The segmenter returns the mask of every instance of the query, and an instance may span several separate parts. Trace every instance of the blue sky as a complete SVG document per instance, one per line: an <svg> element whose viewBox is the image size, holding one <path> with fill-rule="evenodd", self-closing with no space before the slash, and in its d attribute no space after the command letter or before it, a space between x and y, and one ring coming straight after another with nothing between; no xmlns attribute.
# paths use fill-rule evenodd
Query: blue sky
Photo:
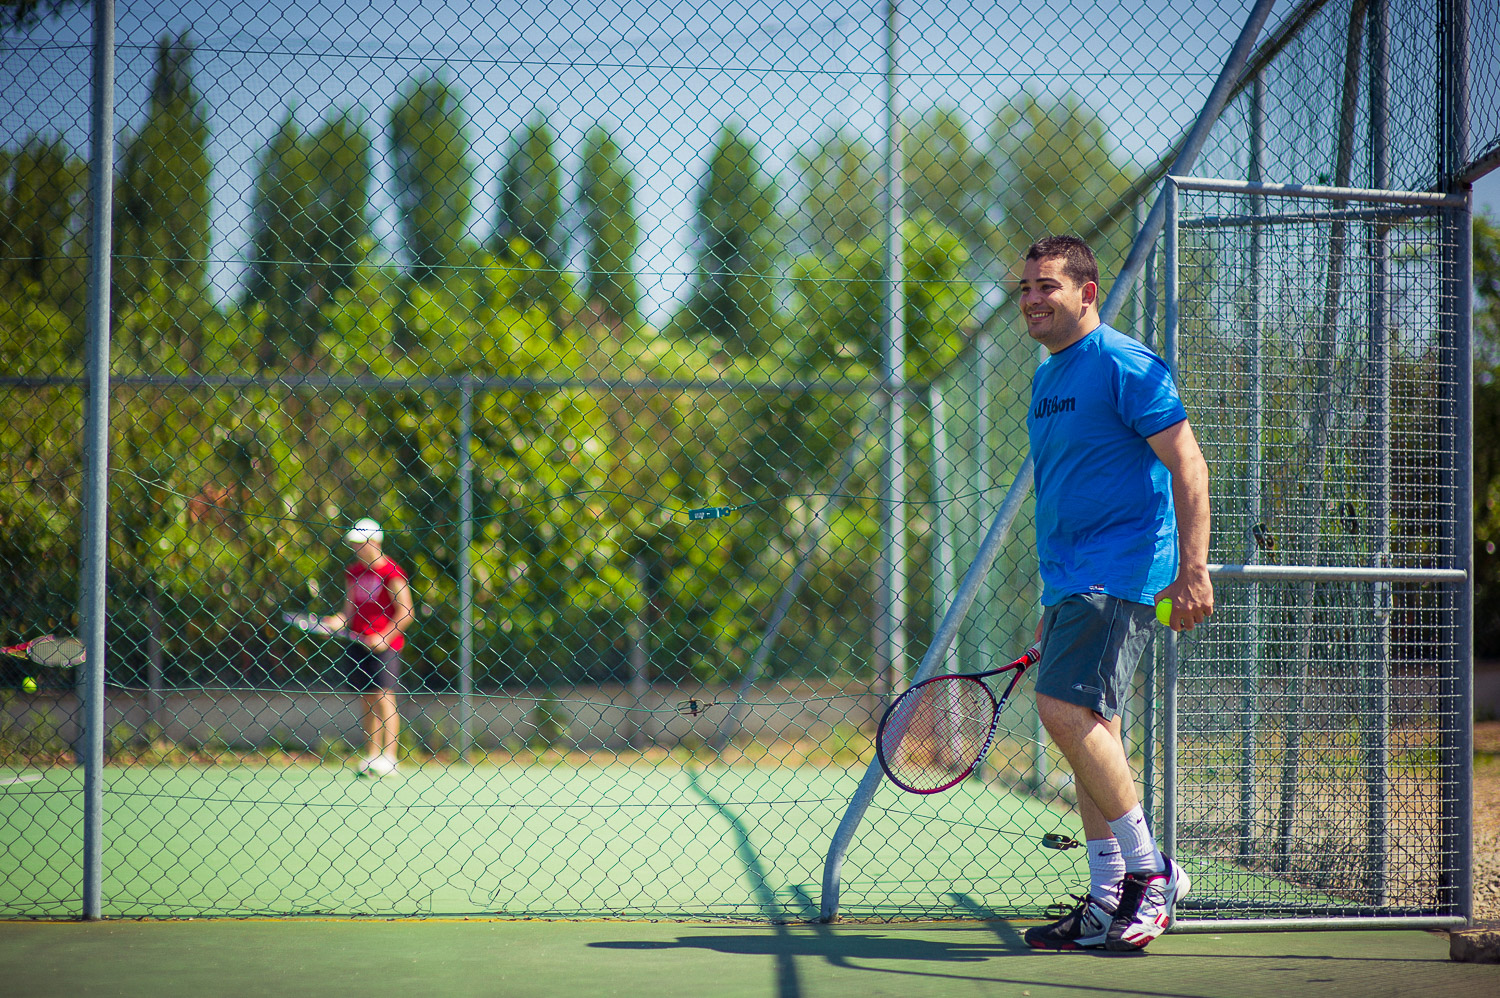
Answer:
<svg viewBox="0 0 1500 998"><path fill-rule="evenodd" d="M797 150L846 121L878 143L883 97L883 1L809 5L783 0L704 4L691 0L601 0L582 9L548 0L359 0L267 0L253 5L197 0L118 0L117 126L122 137L139 124L147 98L154 45L163 34L188 31L197 43L196 80L210 116L214 207L213 282L221 297L233 293L243 272L256 159L290 107L306 128L345 107L365 117L381 150L386 116L398 90L412 75L443 71L464 90L479 194L471 228L480 237L491 229L498 178L515 132L539 111L546 114L573 169L585 129L597 121L610 127L634 168L643 242L638 260L648 308L660 320L689 284L693 202L705 159L723 122L734 122L758 138L768 168L786 189ZM1249 8L1251 0L1081 0L1060 6L1047 0L975 0L966 4L905 2L900 104L914 112L944 101L959 106L982 127L995 107L1025 87L1074 92L1108 122L1122 153L1141 168L1157 160L1197 113ZM87 12L48 22L0 51L7 100L0 110L0 144L16 145L32 133L60 134L82 153L86 149L89 69ZM395 244L387 158L377 164L377 234L388 248ZM1495 178L1486 178L1480 197L1500 209Z"/></svg>
<svg viewBox="0 0 1500 998"><path fill-rule="evenodd" d="M1500 218L1500 170L1493 170L1474 185L1474 200L1476 211L1485 210L1493 217Z"/></svg>

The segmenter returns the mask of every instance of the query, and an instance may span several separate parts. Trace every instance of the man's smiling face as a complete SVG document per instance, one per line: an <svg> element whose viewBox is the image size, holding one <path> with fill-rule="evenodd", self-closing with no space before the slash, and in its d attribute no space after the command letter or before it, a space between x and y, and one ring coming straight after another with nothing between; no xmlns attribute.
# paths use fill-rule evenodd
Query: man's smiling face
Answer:
<svg viewBox="0 0 1500 998"><path fill-rule="evenodd" d="M1027 260L1019 286L1019 302L1029 335L1053 353L1059 352L1091 332L1098 322L1094 309L1097 302L1098 286L1093 282L1078 284L1064 272L1065 260L1061 256Z"/></svg>

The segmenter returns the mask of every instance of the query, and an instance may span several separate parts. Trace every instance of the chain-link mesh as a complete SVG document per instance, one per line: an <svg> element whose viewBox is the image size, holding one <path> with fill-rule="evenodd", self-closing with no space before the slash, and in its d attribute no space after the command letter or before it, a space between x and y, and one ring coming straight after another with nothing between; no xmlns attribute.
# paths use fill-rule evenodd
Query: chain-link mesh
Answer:
<svg viewBox="0 0 1500 998"><path fill-rule="evenodd" d="M1182 192L1179 286L1180 376L1192 419L1214 473L1215 562L1266 566L1272 577L1222 584L1212 627L1185 645L1178 700L1177 842L1206 867L1193 906L1261 913L1338 914L1434 911L1452 904L1461 859L1431 848L1460 832L1458 774L1447 769L1469 721L1459 695L1467 674L1453 621L1462 587L1423 580L1422 571L1453 569L1459 497L1446 470L1460 447L1452 292L1442 277L1455 237L1441 209L1238 193ZM1320 581L1297 568L1362 569L1369 578Z"/></svg>
<svg viewBox="0 0 1500 998"><path fill-rule="evenodd" d="M870 757L875 720L912 668L1027 448L1022 420L1036 350L1012 324L1008 279L1025 245L1051 231L1085 232L1112 275L1251 8L1247 2L1027 4L784 4L335 3L118 2L112 284L102 914L431 913L815 917L827 841ZM0 643L77 632L84 473L101 456L82 453L89 260L90 8L63 0L4 7L0 136ZM1211 134L1197 174L1424 190L1448 177L1434 85L1445 51L1431 4L1305 2L1274 15L1256 58L1266 124L1256 124L1249 79ZM1387 668L1392 761L1381 790L1390 813L1451 801L1453 769L1428 754L1453 726L1448 664L1452 597L1414 585L1390 598L1408 611L1373 653L1365 587L1228 586L1223 619L1190 648L1183 715L1259 669L1283 685L1255 708L1265 757L1296 735L1307 753L1346 741L1369 685L1350 671ZM844 916L1037 915L1086 876L1076 852L1038 847L1043 833L1076 834L1071 785L1020 695L980 779L925 801L882 790L844 866ZM1391 830L1390 844L1422 855L1413 883L1372 872L1406 854L1320 820L1321 796L1371 778L1336 752L1284 778L1261 764L1251 797L1215 797L1184 776L1182 848L1224 869L1203 912L1328 908L1286 886L1375 911L1412 904L1455 851ZM84 800L77 670L10 656L0 679L0 912L49 918L79 913ZM1266 488L1291 475L1275 531L1283 545L1352 544L1295 467L1273 468L1272 449L1332 384L1321 480L1352 491L1364 437L1351 400L1366 389L1351 367L1278 369L1260 409L1230 398L1217 341L1186 336L1182 354L1189 408L1224 440L1266 425ZM1394 505L1414 540L1391 556L1420 566L1450 510L1423 505L1438 456L1459 438L1425 421L1438 388L1415 341L1393 360ZM406 620L394 698L350 663L337 631L358 557L345 535L368 516L405 583L381 582L390 617ZM973 671L1007 662L1029 642L1038 595L1026 512L963 627L949 666ZM1494 147L1494 12L1480 3L1470 17L1472 158ZM1240 544L1243 478L1213 456L1220 545ZM1432 232L1414 223L1390 231L1398 267L1432 267ZM1370 65L1384 24L1386 138L1371 130ZM1350 35L1362 60L1349 142L1337 140ZM1149 340L1160 318L1154 280L1118 324ZM1152 725L1128 730L1159 810ZM1363 876L1364 895L1317 878L1338 864ZM1404 308L1430 307L1437 285L1413 279ZM1188 724L1181 751L1188 762L1214 734ZM890 476L892 398L904 464ZM894 158L902 163L898 214L887 197Z"/></svg>

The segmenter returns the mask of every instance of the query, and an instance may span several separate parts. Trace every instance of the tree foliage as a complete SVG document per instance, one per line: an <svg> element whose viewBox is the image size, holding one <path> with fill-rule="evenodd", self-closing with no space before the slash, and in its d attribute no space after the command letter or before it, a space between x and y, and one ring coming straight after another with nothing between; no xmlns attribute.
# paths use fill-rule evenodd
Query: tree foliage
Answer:
<svg viewBox="0 0 1500 998"><path fill-rule="evenodd" d="M1074 96L1055 97L1023 92L998 109L989 130L995 166L994 181L1003 218L1004 260L1013 267L1031 242L1049 234L1078 234L1087 228L1087 219L1114 202L1127 189L1132 179L1128 167L1116 159L1112 141L1103 118ZM1106 264L1114 256L1124 256L1119 245L1094 245L1094 252ZM1117 239L1123 241L1128 234L1121 232Z"/></svg>
<svg viewBox="0 0 1500 998"><path fill-rule="evenodd" d="M422 79L414 78L404 87L390 116L388 136L392 152L400 230L407 261L407 273L418 285L440 279L463 260L473 200L473 168L467 136L467 123L458 89L439 74Z"/></svg>
<svg viewBox="0 0 1500 998"><path fill-rule="evenodd" d="M1475 651L1487 657L1500 657L1500 220L1482 214L1474 218L1473 254L1475 279L1474 347L1475 356L1474 423L1472 440L1474 448L1475 594Z"/></svg>
<svg viewBox="0 0 1500 998"><path fill-rule="evenodd" d="M697 262L694 287L683 311L674 322L673 329L714 339L731 357L760 356L768 352L777 338L772 268L778 252L775 185L762 171L758 151L739 129L725 125L711 154L696 205L694 228Z"/></svg>
<svg viewBox="0 0 1500 998"><path fill-rule="evenodd" d="M261 359L266 364L312 362L323 328L321 309L337 291L350 287L371 243L368 204L372 173L371 144L361 127L346 113L329 118L314 134L303 135L290 112L263 155L256 186L251 258L246 291L247 300L263 306L266 328Z"/></svg>
<svg viewBox="0 0 1500 998"><path fill-rule="evenodd" d="M604 314L619 322L632 323L638 319L640 292L635 269L639 238L634 186L630 169L615 141L603 127L596 126L586 135L579 188L580 209L583 216L585 272L584 283L588 300Z"/></svg>
<svg viewBox="0 0 1500 998"><path fill-rule="evenodd" d="M340 588L341 527L360 515L378 516L422 606L409 659L412 683L442 689L455 681L463 441L473 462L476 657L481 688L548 678L620 679L642 645L651 675L728 680L747 664L769 610L803 555L814 560L772 674L812 661L864 662L877 546L876 470L873 402L846 387L880 377L886 276L878 165L871 146L847 127L828 132L793 158L795 237L783 231L778 183L744 130L728 124L716 136L694 200L692 281L679 313L661 330L641 317L634 173L608 130L591 128L578 155L577 206L563 207L568 186L554 133L539 114L518 131L500 179L500 208L487 242L471 235L473 156L457 88L440 76L415 76L400 88L386 126L401 251L390 261L374 253L369 204L376 148L354 115L338 112L305 129L288 108L257 161L245 294L218 307L207 304L209 137L186 38L163 39L146 114L125 143L117 233L116 373L262 378L252 386L216 392L135 383L118 389L112 464L120 512L111 522L111 571L121 608L112 625L122 680L155 661L177 678L316 683L331 663L319 650L277 636L281 609L331 608ZM1033 149L1002 162L953 108L935 108L913 124L907 153L908 215L902 231L907 380L944 379L969 338L982 283L991 281L1013 217L1038 199L1074 197L1073 179L1010 202L1002 178L1036 175ZM86 219L83 165L57 142L36 140L1 159L0 349L12 370L78 374L80 242ZM8 471L0 491L0 551L74 572L79 391L29 394L3 433ZM913 566L928 561L926 423L912 410ZM472 394L472 435L460 436L461 390L436 378L510 379ZM714 376L723 387L775 380L801 387L781 393L699 389ZM684 509L740 503L739 515L689 523ZM853 469L842 498L822 495L846 463ZM829 539L815 551L805 547L814 520L828 524ZM344 386L315 391L297 376L338 376ZM40 607L63 588L43 579L31 602ZM576 274L563 231L577 219Z"/></svg>

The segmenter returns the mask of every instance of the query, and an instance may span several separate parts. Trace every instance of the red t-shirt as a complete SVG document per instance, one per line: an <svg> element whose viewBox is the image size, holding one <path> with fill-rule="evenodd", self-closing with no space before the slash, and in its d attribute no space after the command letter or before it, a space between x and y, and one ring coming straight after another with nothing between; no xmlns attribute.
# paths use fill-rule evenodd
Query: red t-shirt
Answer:
<svg viewBox="0 0 1500 998"><path fill-rule="evenodd" d="M359 634L382 634L390 631L392 618L396 608L391 586L397 581L404 580L408 577L391 558L384 557L372 567L357 561L346 567L346 593L354 613L348 623L349 629ZM390 648L399 651L405 644L404 635L398 633L391 635Z"/></svg>

